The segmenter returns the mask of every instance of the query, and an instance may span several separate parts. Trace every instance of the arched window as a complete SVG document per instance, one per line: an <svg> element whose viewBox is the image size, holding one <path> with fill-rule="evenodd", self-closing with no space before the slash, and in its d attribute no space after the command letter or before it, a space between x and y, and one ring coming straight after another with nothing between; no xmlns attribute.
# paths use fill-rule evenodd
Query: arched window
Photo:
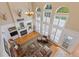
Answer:
<svg viewBox="0 0 79 59"><path fill-rule="evenodd" d="M69 13L69 8L65 7L61 7L57 9L56 12L57 13Z"/></svg>
<svg viewBox="0 0 79 59"><path fill-rule="evenodd" d="M51 36L52 40L54 40L57 44L60 40L60 38L63 30L68 19L69 13L69 9L66 7L59 7L61 8L57 8L56 13L54 16L53 24L52 25L52 29Z"/></svg>

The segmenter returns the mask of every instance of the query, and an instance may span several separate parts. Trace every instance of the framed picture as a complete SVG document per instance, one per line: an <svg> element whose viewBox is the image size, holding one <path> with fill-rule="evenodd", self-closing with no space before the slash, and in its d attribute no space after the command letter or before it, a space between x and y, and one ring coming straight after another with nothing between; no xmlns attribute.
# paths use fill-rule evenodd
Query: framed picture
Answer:
<svg viewBox="0 0 79 59"><path fill-rule="evenodd" d="M24 23L25 22L20 22L22 23L19 23L21 29L24 29L25 28Z"/></svg>
<svg viewBox="0 0 79 59"><path fill-rule="evenodd" d="M13 31L16 30L16 27L14 26L12 27L11 27L8 29L10 33L11 32Z"/></svg>
<svg viewBox="0 0 79 59"><path fill-rule="evenodd" d="M32 25L31 22L27 24L28 28L28 30L32 29Z"/></svg>

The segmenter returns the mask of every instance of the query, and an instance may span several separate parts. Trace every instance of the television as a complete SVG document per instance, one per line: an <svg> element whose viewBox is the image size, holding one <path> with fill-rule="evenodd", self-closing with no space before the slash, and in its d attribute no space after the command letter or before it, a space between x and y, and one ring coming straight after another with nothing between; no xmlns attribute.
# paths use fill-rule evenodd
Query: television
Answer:
<svg viewBox="0 0 79 59"><path fill-rule="evenodd" d="M12 32L9 34L12 36L18 35L18 32L16 31Z"/></svg>

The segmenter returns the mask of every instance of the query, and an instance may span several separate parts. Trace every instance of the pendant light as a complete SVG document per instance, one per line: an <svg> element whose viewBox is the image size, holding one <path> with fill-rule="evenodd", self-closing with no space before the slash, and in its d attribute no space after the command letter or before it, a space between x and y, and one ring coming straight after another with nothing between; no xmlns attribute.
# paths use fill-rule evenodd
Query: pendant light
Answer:
<svg viewBox="0 0 79 59"><path fill-rule="evenodd" d="M33 16L34 14L34 12L29 9L26 13L25 11L25 15L29 16Z"/></svg>

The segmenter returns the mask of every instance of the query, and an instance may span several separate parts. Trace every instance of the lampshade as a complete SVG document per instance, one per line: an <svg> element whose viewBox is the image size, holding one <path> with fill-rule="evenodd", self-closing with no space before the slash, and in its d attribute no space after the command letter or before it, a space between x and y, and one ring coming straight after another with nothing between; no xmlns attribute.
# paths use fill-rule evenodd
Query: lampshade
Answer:
<svg viewBox="0 0 79 59"><path fill-rule="evenodd" d="M33 16L34 14L35 13L29 10L29 11L24 13L28 16Z"/></svg>

